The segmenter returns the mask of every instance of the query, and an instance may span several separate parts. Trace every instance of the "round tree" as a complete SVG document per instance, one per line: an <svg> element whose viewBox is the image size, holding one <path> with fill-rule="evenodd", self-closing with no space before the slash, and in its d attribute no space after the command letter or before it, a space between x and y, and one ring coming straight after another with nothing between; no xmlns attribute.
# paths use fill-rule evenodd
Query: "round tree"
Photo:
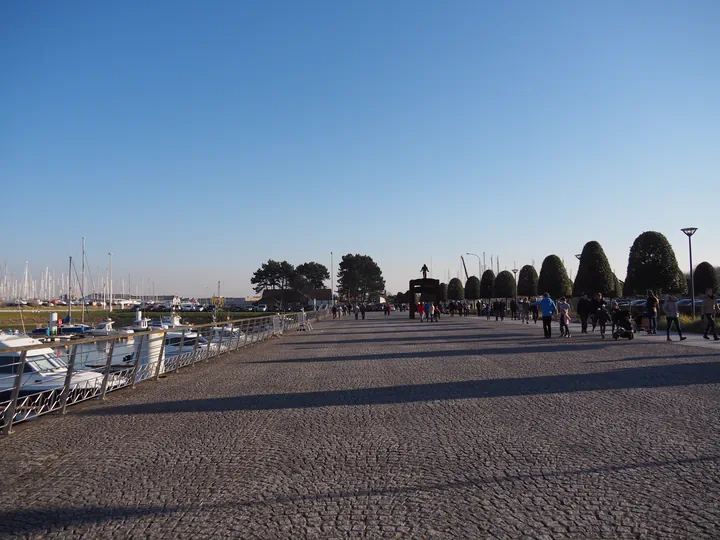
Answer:
<svg viewBox="0 0 720 540"><path fill-rule="evenodd" d="M482 275L480 282L480 298L490 299L493 297L495 281L495 275L492 270L488 269Z"/></svg>
<svg viewBox="0 0 720 540"><path fill-rule="evenodd" d="M452 278L448 285L448 299L456 301L460 300L464 300L465 296L462 282L457 278Z"/></svg>
<svg viewBox="0 0 720 540"><path fill-rule="evenodd" d="M572 284L562 261L557 255L549 255L543 261L540 274L538 280L538 292L542 294L547 293L553 298L558 298L571 295L572 289Z"/></svg>
<svg viewBox="0 0 720 540"><path fill-rule="evenodd" d="M656 293L665 292L681 292L685 287L683 275L679 268L675 254L667 239L663 234L653 231L647 231L638 236L635 240L630 250L625 285L625 292L632 294L646 294L649 289Z"/></svg>
<svg viewBox="0 0 720 540"><path fill-rule="evenodd" d="M592 296L597 293L613 298L616 289L615 278L608 260L600 244L595 241L591 241L585 244L580 258L578 271L573 285L573 289L572 293L574 297L579 297L584 293Z"/></svg>
<svg viewBox="0 0 720 540"><path fill-rule="evenodd" d="M449 302L448 301L448 285L445 283L440 283L438 291L438 301L445 303Z"/></svg>
<svg viewBox="0 0 720 540"><path fill-rule="evenodd" d="M401 292L398 292L395 297L395 302L397 305L401 304L406 303L405 294Z"/></svg>
<svg viewBox="0 0 720 540"><path fill-rule="evenodd" d="M696 267L693 275L694 279L694 289L696 295L703 295L707 289L711 289L715 292L719 291L718 282L718 277L715 270L709 262L702 262Z"/></svg>
<svg viewBox="0 0 720 540"><path fill-rule="evenodd" d="M477 300L481 298L480 291L480 280L475 276L470 276L465 285L465 298L469 300Z"/></svg>
<svg viewBox="0 0 720 540"><path fill-rule="evenodd" d="M506 270L499 273L495 281L494 296L496 298L515 298L517 290L515 279L512 273Z"/></svg>
<svg viewBox="0 0 720 540"><path fill-rule="evenodd" d="M530 297L537 296L538 290L538 275L535 269L532 265L526 265L521 268L519 273L517 287L517 291L520 296Z"/></svg>

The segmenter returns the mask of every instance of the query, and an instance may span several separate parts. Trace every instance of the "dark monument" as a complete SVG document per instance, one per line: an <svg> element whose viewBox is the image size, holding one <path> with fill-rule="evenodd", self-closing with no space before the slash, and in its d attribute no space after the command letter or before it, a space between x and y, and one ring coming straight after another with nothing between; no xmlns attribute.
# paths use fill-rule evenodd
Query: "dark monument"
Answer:
<svg viewBox="0 0 720 540"><path fill-rule="evenodd" d="M421 269L424 278L409 281L409 286L410 298L408 298L410 319L414 319L416 311L415 294L419 294L433 303L439 301L440 284L439 280L427 278L427 273L430 271L425 263Z"/></svg>

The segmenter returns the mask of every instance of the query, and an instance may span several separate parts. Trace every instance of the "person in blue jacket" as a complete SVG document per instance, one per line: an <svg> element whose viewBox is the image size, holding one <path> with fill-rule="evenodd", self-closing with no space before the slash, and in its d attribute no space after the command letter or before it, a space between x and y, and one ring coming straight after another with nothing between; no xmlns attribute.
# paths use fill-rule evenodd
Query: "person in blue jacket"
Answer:
<svg viewBox="0 0 720 540"><path fill-rule="evenodd" d="M554 301L550 298L548 293L544 293L540 303L540 307L542 314L543 329L545 338L551 338L552 315L557 312L557 307Z"/></svg>

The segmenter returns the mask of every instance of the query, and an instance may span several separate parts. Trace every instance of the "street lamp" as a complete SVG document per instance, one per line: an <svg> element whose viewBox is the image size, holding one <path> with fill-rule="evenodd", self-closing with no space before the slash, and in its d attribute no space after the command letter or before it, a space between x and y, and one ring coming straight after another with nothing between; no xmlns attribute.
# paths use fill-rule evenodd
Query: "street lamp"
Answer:
<svg viewBox="0 0 720 540"><path fill-rule="evenodd" d="M108 253L109 257L109 294L110 298L109 307L109 311L112 312L112 253L110 252Z"/></svg>
<svg viewBox="0 0 720 540"><path fill-rule="evenodd" d="M695 233L698 229L694 227L682 228L681 231L688 236L689 246L690 272L691 284L692 318L695 319L695 303L694 280L694 276L692 258L692 247L691 238Z"/></svg>
<svg viewBox="0 0 720 540"><path fill-rule="evenodd" d="M516 303L517 301L517 276L518 270L514 260L514 267L512 270L512 271L514 274L515 282L516 286L515 297Z"/></svg>
<svg viewBox="0 0 720 540"><path fill-rule="evenodd" d="M478 271L479 269L478 275L478 279L480 279L481 275L481 260L480 256L474 253L469 253L469 252L465 254L467 255L471 255L477 257L478 261Z"/></svg>
<svg viewBox="0 0 720 540"><path fill-rule="evenodd" d="M333 289L334 291L334 278L333 257L333 253L331 250L331 273L330 271L331 277L331 294L330 305L333 306L335 305L334 298Z"/></svg>

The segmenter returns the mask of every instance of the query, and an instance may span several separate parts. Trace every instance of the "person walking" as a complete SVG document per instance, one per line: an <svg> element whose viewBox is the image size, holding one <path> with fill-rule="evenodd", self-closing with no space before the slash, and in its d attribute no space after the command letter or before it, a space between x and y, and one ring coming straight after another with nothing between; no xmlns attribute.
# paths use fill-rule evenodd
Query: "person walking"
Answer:
<svg viewBox="0 0 720 540"><path fill-rule="evenodd" d="M365 304L361 302L360 307L360 311L362 319L363 320L365 320L366 308Z"/></svg>
<svg viewBox="0 0 720 540"><path fill-rule="evenodd" d="M561 337L570 337L570 333L568 324L570 319L570 312L571 308L570 304L566 302L566 297L561 297L557 305L557 308L559 313L560 333Z"/></svg>
<svg viewBox="0 0 720 540"><path fill-rule="evenodd" d="M581 333L587 333L588 323L588 318L589 318L592 306L587 294L583 293L578 303L577 310L581 323Z"/></svg>
<svg viewBox="0 0 720 540"><path fill-rule="evenodd" d="M439 303L436 303L434 307L434 321L439 323L441 310Z"/></svg>
<svg viewBox="0 0 720 540"><path fill-rule="evenodd" d="M511 319L512 320L516 320L517 316L518 309L517 306L517 302L513 298L510 303Z"/></svg>
<svg viewBox="0 0 720 540"><path fill-rule="evenodd" d="M600 327L600 331L602 339L605 339L606 327L607 324L611 319L610 313L608 312L606 303L603 303L596 315L596 320Z"/></svg>
<svg viewBox="0 0 720 540"><path fill-rule="evenodd" d="M530 307L534 323L536 325L539 318L539 303L534 297L530 304Z"/></svg>
<svg viewBox="0 0 720 540"><path fill-rule="evenodd" d="M477 314L479 318L480 317L482 312L482 304L479 299L476 303Z"/></svg>
<svg viewBox="0 0 720 540"><path fill-rule="evenodd" d="M557 313L557 307L554 301L550 298L548 293L544 293L541 301L540 302L540 309L542 313L542 318L544 337L547 339L551 338L551 326L553 314Z"/></svg>
<svg viewBox="0 0 720 540"><path fill-rule="evenodd" d="M424 307L426 322L431 322L432 318L432 312L433 306L430 302L426 302L424 306Z"/></svg>
<svg viewBox="0 0 720 540"><path fill-rule="evenodd" d="M333 319L336 319L337 317L337 308L334 304L332 307L332 311Z"/></svg>
<svg viewBox="0 0 720 540"><path fill-rule="evenodd" d="M423 322L423 319L425 311L425 307L423 303L421 301L418 306L418 312L420 315L420 322Z"/></svg>
<svg viewBox="0 0 720 540"><path fill-rule="evenodd" d="M666 330L667 334L667 341L672 341L670 334L671 328L674 323L681 341L688 339L683 336L678 315L677 300L674 295L668 295L663 306L663 310L666 316L667 328Z"/></svg>
<svg viewBox="0 0 720 540"><path fill-rule="evenodd" d="M527 297L523 300L522 304L522 308L523 318L522 323L523 321L527 324L529 324L530 316L530 310L531 308L529 299Z"/></svg>
<svg viewBox="0 0 720 540"><path fill-rule="evenodd" d="M648 297L646 301L646 305L648 321L648 334L657 334L657 319L659 303L658 298L654 294L651 289L648 293Z"/></svg>
<svg viewBox="0 0 720 540"><path fill-rule="evenodd" d="M507 305L505 301L501 301L500 304L500 315L501 321L504 321L504 317L507 309Z"/></svg>
<svg viewBox="0 0 720 540"><path fill-rule="evenodd" d="M359 314L359 308L357 304L356 303L353 309L355 317L355 320L358 320Z"/></svg>
<svg viewBox="0 0 720 540"><path fill-rule="evenodd" d="M706 326L703 338L705 339L709 339L709 332L712 331L715 341L720 340L718 336L715 324L715 318L718 311L718 306L717 301L712 289L708 287L706 294L703 298L702 311L703 316L706 322Z"/></svg>

